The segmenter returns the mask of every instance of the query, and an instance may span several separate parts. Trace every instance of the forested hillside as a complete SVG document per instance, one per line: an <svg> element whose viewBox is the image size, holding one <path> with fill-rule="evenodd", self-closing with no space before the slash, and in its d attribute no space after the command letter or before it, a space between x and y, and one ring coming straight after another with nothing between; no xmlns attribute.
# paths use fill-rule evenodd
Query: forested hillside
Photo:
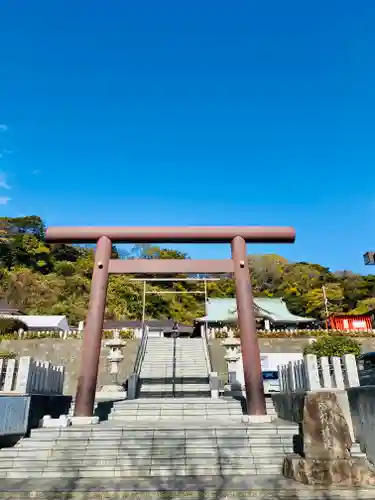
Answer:
<svg viewBox="0 0 375 500"><path fill-rule="evenodd" d="M72 326L84 318L88 302L93 261L93 248L59 244L51 245L44 242L44 223L38 216L17 218L0 218L0 295L6 297L10 303L29 314L63 314L68 316ZM363 312L375 308L375 276L362 276L346 271L333 273L328 269L319 265L304 262L292 263L277 255L249 255L249 262L252 272L252 280L255 296L283 296L292 312L321 319L325 316L322 286L325 285L330 312ZM146 311L148 318L172 318L181 322L188 322L204 314L204 296L188 294L156 294L147 296ZM129 280L129 276L110 276L106 318L140 319L142 312L142 283ZM135 246L129 254L119 254L118 249L113 247L113 257L130 258L190 258L176 250L151 246ZM195 282L165 282L149 285L147 290L164 291L203 290L203 285ZM228 279L208 283L208 297L234 297L233 281Z"/></svg>

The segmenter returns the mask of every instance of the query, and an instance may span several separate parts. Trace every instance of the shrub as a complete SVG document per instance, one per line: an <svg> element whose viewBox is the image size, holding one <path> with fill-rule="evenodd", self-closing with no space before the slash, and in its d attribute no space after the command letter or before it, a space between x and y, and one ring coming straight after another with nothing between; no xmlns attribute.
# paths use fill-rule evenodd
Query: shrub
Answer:
<svg viewBox="0 0 375 500"><path fill-rule="evenodd" d="M314 343L310 344L304 348L303 353L304 355L309 354L314 354L319 357L326 356L331 357L336 356L340 357L346 354L353 354L357 357L361 352L360 344L356 340L352 338L341 336L342 337L326 335L324 336L320 336Z"/></svg>
<svg viewBox="0 0 375 500"><path fill-rule="evenodd" d="M134 339L134 331L129 329L127 330L121 330L120 333L120 337L123 339L127 339L131 340Z"/></svg>
<svg viewBox="0 0 375 500"><path fill-rule="evenodd" d="M215 332L215 338L218 339L224 339L228 337L228 333L224 331L217 331L219 332Z"/></svg>
<svg viewBox="0 0 375 500"><path fill-rule="evenodd" d="M129 329L125 330L120 330L119 333L121 339L126 339L130 340L134 339L134 331ZM113 337L113 331L111 330L104 330L103 333L103 338L106 339L112 339Z"/></svg>
<svg viewBox="0 0 375 500"><path fill-rule="evenodd" d="M20 320L16 318L6 317L0 317L0 336L4 336L14 334L14 332L16 332L21 329L25 331L29 329L28 328L26 324Z"/></svg>

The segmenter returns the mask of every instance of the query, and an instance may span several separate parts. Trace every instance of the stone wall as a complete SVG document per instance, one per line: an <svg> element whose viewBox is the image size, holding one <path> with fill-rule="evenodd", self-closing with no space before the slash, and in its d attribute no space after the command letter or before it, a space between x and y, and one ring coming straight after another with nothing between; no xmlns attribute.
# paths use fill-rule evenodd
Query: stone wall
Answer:
<svg viewBox="0 0 375 500"><path fill-rule="evenodd" d="M259 346L261 353L301 353L308 342L308 338L259 338ZM209 350L214 371L218 373L220 378L226 381L228 377L227 364L224 358L225 354L225 349L221 344L224 339L208 339ZM375 351L375 338L358 338L359 341L362 347L362 352L370 352Z"/></svg>
<svg viewBox="0 0 375 500"><path fill-rule="evenodd" d="M30 356L38 360L47 361L57 365L64 365L66 370L65 374L64 389L64 394L73 394L74 396L81 360L81 351L82 339L68 339L64 340L56 339L31 339L29 340L2 340L0 343L0 351L7 351L14 352L19 356ZM135 360L140 340L126 340L127 345L123 350L124 359L120 365L119 381L122 382L131 374ZM109 349L105 347L103 342L101 352L97 390L104 385L111 383L111 377L108 371L108 365L106 357L109 353Z"/></svg>

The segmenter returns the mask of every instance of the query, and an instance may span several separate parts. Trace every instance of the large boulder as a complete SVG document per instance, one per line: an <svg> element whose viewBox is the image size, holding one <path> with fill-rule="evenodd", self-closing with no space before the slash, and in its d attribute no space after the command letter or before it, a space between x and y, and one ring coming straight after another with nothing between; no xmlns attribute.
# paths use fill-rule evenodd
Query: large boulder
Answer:
<svg viewBox="0 0 375 500"><path fill-rule="evenodd" d="M283 470L284 476L305 484L316 484L328 486L332 485L351 486L364 486L375 485L375 473L369 466L367 460L362 457L352 457L350 451L352 444L349 428L334 392L312 392L306 394L303 413L302 428L303 449L302 456L295 454L288 455L285 459Z"/></svg>

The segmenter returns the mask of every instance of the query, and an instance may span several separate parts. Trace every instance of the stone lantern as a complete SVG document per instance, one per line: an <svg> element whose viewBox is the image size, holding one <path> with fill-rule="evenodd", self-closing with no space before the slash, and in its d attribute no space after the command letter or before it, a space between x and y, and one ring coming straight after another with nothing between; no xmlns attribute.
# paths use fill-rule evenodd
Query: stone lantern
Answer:
<svg viewBox="0 0 375 500"><path fill-rule="evenodd" d="M228 380L229 386L237 382L237 363L240 358L240 340L235 337L232 329L229 329L227 338L223 340L222 344L226 350L225 360L227 361L228 367Z"/></svg>
<svg viewBox="0 0 375 500"><path fill-rule="evenodd" d="M122 353L122 349L126 346L126 342L121 339L119 331L115 330L113 334L113 338L109 340L104 345L109 348L110 352L107 358L110 368L110 373L112 376L113 384L105 386L100 390L103 392L124 392L125 390L122 385L118 383L119 366L124 357Z"/></svg>

